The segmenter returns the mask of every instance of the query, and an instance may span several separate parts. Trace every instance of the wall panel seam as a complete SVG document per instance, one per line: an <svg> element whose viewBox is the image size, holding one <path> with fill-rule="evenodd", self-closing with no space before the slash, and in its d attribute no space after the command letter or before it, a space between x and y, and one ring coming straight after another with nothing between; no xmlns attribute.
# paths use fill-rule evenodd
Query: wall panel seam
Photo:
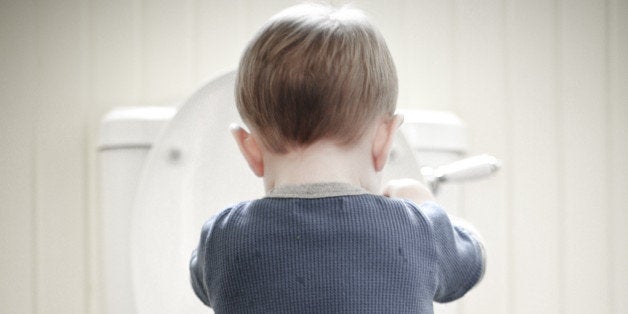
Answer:
<svg viewBox="0 0 628 314"><path fill-rule="evenodd" d="M561 91L562 89L562 75L563 73L561 59L561 55L562 51L561 46L562 42L561 37L561 24L562 20L561 7L561 0L553 0L554 10L554 25L555 49L554 53L555 81L554 86L556 129L556 140L557 146L556 155L556 160L562 161L564 157L563 137L564 125L562 118L562 111L563 100ZM558 291L557 295L559 299L558 304L560 314L565 314L565 282L566 278L565 269L565 225L563 217L565 213L564 206L565 199L564 182L564 178L565 172L564 165L559 164L556 168L556 175L558 179L557 190L557 200L558 208L556 208L559 219L558 218L557 233L558 243L564 243L559 248L558 260L559 268L558 278L559 282Z"/></svg>
<svg viewBox="0 0 628 314"><path fill-rule="evenodd" d="M83 232L85 240L84 243L84 281L86 293L84 295L84 313L90 313L94 292L93 269L91 249L94 242L92 231L95 227L92 215L95 211L93 199L94 195L90 194L92 181L90 167L90 122L93 94L92 69L93 60L92 53L92 43L90 38L93 32L92 26L91 7L91 2L82 1L81 4L81 20L83 27L80 38L83 51L83 63L81 68L83 77L85 80L85 89L82 94L83 143L84 147L83 152L83 162L84 184L82 188L84 212Z"/></svg>
<svg viewBox="0 0 628 314"><path fill-rule="evenodd" d="M514 179L516 174L514 173L513 138L513 117L511 80L510 47L512 31L509 22L510 22L509 15L512 1L508 0L502 0L502 53L503 71L502 75L504 90L502 97L505 110L504 124L506 135L506 156L504 156L506 166L509 167L509 171L504 171L506 185L506 218L507 230L511 230L506 235L507 251L506 253L507 259L506 263L508 272L512 273L515 268L514 251L513 220L514 222L513 211ZM507 282L508 291L507 293L508 299L506 303L509 313L515 313L516 309L514 303L516 294L514 278L512 275Z"/></svg>
<svg viewBox="0 0 628 314"><path fill-rule="evenodd" d="M33 131L32 142L33 140L32 149L32 205L32 247L31 247L33 259L32 272L33 276L32 291L32 312L36 314L40 313L39 306L39 264L40 260L39 247L39 219L38 184L38 148L39 139L38 132L39 128L38 125L39 115L37 105L41 99L41 94L38 92L41 90L42 80L41 75L37 75L36 81L37 91L35 98L37 103L33 104L32 125ZM33 0L34 14L37 20L35 23L35 34L34 42L36 50L36 63L35 71L39 74L42 67L42 58L40 46L40 31L42 21L39 17L40 13L39 3Z"/></svg>
<svg viewBox="0 0 628 314"><path fill-rule="evenodd" d="M616 313L616 303L614 290L615 284L615 276L613 276L613 272L616 262L613 257L614 244L615 226L613 222L614 214L614 190L612 184L614 181L614 172L609 168L613 163L614 159L613 154L613 148L614 138L612 112L613 114L613 104L611 96L613 92L611 70L613 41L612 30L614 18L609 0L605 0L604 5L605 25L604 23L605 48L604 76L605 106L604 128L606 152L606 165L604 166L606 190L606 209L608 214L606 218L607 230L607 243L608 251L610 255L607 259L607 280L609 295L609 303L610 313Z"/></svg>

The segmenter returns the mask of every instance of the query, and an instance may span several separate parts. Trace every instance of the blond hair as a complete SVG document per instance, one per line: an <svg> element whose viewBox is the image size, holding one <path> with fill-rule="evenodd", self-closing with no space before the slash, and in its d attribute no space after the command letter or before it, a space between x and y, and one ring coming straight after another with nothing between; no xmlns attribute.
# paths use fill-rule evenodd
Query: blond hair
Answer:
<svg viewBox="0 0 628 314"><path fill-rule="evenodd" d="M348 145L359 140L370 124L383 115L392 116L396 107L397 91L397 77L394 64L383 37L368 21L361 11L347 7L336 9L327 5L302 4L287 9L272 17L262 28L249 44L241 59L236 82L236 101L238 110L244 122L260 134L262 144L276 153L284 153L293 148L308 145L322 139L332 139L343 145Z"/></svg>

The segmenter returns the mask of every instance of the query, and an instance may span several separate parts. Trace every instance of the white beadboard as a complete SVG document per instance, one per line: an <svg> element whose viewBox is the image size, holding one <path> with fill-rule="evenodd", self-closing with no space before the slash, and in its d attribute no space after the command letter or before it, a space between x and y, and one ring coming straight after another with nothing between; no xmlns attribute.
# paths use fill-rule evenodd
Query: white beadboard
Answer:
<svg viewBox="0 0 628 314"><path fill-rule="evenodd" d="M512 174L510 203L511 217L510 226L512 269L510 280L511 309L509 313L560 313L560 236L559 189L559 180L556 170L559 164L556 120L557 116L556 87L556 34L554 30L555 4L545 0L513 0L506 3L508 84L508 100L512 116L511 120L512 125L510 151L512 155L509 167Z"/></svg>
<svg viewBox="0 0 628 314"><path fill-rule="evenodd" d="M491 152L504 161L504 170L489 180L466 185L462 213L484 234L489 252L489 267L484 281L459 302L444 309L448 313L627 313L628 305L628 249L624 243L628 235L628 167L624 159L628 154L628 2L621 0L448 0L444 1L358 0L353 5L364 9L386 37L398 69L400 81L399 106L456 111L468 124L473 153ZM0 265L0 313L102 313L99 243L96 142L101 115L116 106L174 104L214 73L236 66L245 43L268 17L297 0L256 1L72 0L45 2L9 0L0 2L0 249L3 253Z"/></svg>
<svg viewBox="0 0 628 314"><path fill-rule="evenodd" d="M611 281L612 299L612 313L628 313L628 269L627 265L628 257L628 247L625 242L628 237L628 186L628 164L625 159L628 154L628 87L628 35L628 1L618 0L610 0L606 9L608 15L607 26L608 41L607 46L607 53L609 105L607 113L609 122L608 130L609 146L607 158L609 164L607 168L609 177L607 179L610 195L610 205L611 211L608 229L612 230L610 246L611 254L607 265Z"/></svg>
<svg viewBox="0 0 628 314"><path fill-rule="evenodd" d="M490 1L454 1L454 94L454 109L468 125L471 139L471 153L481 153L488 152L503 160L504 170L489 180L465 185L464 206L460 214L474 224L481 232L486 242L488 266L486 275L480 286L470 292L462 302L461 313L481 313L489 311L496 313L509 313L511 264L509 253L509 215L510 179L512 174L510 153L508 149L509 141L509 109L506 97L505 66L505 57L504 2L497 0Z"/></svg>
<svg viewBox="0 0 628 314"><path fill-rule="evenodd" d="M561 45L558 52L559 84L558 88L560 117L559 134L562 163L558 166L561 170L562 202L561 214L563 222L561 253L563 289L563 310L567 313L610 313L611 296L608 263L609 257L609 206L607 178L609 174L606 155L607 151L608 124L606 111L608 102L606 72L605 2L599 1L559 1L558 41Z"/></svg>
<svg viewBox="0 0 628 314"><path fill-rule="evenodd" d="M35 160L34 169L36 249L36 300L39 311L50 313L78 313L87 311L87 244L86 227L87 215L86 206L85 125L85 108L88 104L87 96L89 91L87 66L88 58L85 32L87 28L86 3L74 0L37 3L37 51L38 63L37 76L39 93L35 110Z"/></svg>
<svg viewBox="0 0 628 314"><path fill-rule="evenodd" d="M34 246L36 235L34 224L35 216L34 139L34 116L37 94L37 82L33 79L37 74L36 39L35 41L36 28L30 21L35 20L35 5L31 2L23 1L0 2L0 101L0 279L0 312L34 313L37 308L34 293L37 285L34 281L36 272L36 251Z"/></svg>
<svg viewBox="0 0 628 314"><path fill-rule="evenodd" d="M247 23L246 12L246 0L233 0L230 5L226 5L221 1L204 1L196 2L194 24L195 29L193 42L194 48L193 52L194 76L194 81L198 82L204 80L217 73L236 68L240 58L243 48L247 41L246 27Z"/></svg>
<svg viewBox="0 0 628 314"><path fill-rule="evenodd" d="M141 1L140 29L141 33L141 91L140 95L144 104L157 104L165 102L174 102L185 96L194 87L193 76L192 52L194 27L193 0L176 1L166 0L154 0L152 1Z"/></svg>
<svg viewBox="0 0 628 314"><path fill-rule="evenodd" d="M399 104L408 107L428 108L434 110L451 110L453 106L453 61L454 51L453 42L454 38L453 9L453 0L434 1L428 0L406 0L399 3L402 31L392 29L390 33L396 33L400 36L396 52L402 55L403 59L395 59L398 66L400 83L400 93Z"/></svg>

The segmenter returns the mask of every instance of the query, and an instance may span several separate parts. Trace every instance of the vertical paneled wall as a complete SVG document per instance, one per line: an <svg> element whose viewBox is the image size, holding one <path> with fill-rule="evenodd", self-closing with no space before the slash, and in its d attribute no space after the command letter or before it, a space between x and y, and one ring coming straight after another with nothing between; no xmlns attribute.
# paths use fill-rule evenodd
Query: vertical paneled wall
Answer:
<svg viewBox="0 0 628 314"><path fill-rule="evenodd" d="M560 119L557 123L559 128L558 135L562 161L559 166L561 193L562 236L561 241L564 311L569 314L577 311L609 313L613 301L610 289L609 255L609 207L607 178L610 172L607 164L608 142L608 73L606 49L607 40L606 29L606 3L593 1L559 1L557 16L558 47L557 56L557 106Z"/></svg>
<svg viewBox="0 0 628 314"><path fill-rule="evenodd" d="M37 102L35 92L38 83L32 79L37 76L38 68L35 52L37 47L35 25L27 22L36 20L36 13L31 2L23 1L16 1L10 3L0 2L0 42L2 46L0 53L0 198L0 305L2 312L10 309L19 313L35 313L34 297L36 288L36 235L34 226L36 221L35 184L35 139L34 104Z"/></svg>
<svg viewBox="0 0 628 314"><path fill-rule="evenodd" d="M504 10L505 2L497 0L489 1L454 1L454 10L452 20L454 27L454 92L456 96L451 107L468 124L473 152L488 152L502 159L506 168L512 164L509 149L511 117L506 97L507 88L505 43L506 35ZM496 313L510 313L510 283L511 260L509 248L509 217L512 213L509 202L511 171L504 171L489 181L478 184L470 184L465 190L463 216L478 226L484 236L487 244L487 257L490 263L482 290L473 291L463 302L462 313L475 313L489 311Z"/></svg>
<svg viewBox="0 0 628 314"><path fill-rule="evenodd" d="M367 12L386 37L398 67L400 82L399 106L454 111L468 123L472 153L492 153L503 160L504 169L493 179L466 185L462 214L474 223L487 239L489 266L484 282L454 308L459 313L628 313L628 250L624 242L628 237L628 166L624 160L628 150L628 0L498 0L392 1L360 0L353 3ZM115 106L175 105L211 74L234 67L247 40L270 15L297 1L139 0L128 1L62 0L52 2L1 0L0 9L0 265L0 313L100 313L99 232L96 143L101 116Z"/></svg>
<svg viewBox="0 0 628 314"><path fill-rule="evenodd" d="M508 2L505 7L508 35L506 39L507 54L506 61L508 68L506 80L508 84L507 94L511 127L509 143L511 169L506 170L512 174L510 185L510 215L508 235L510 239L510 285L511 293L509 313L561 313L562 293L562 227L561 222L563 218L561 190L563 185L559 178L563 176L560 169L563 158L558 148L563 139L558 139L560 114L557 104L557 32L555 24L557 10L555 2L542 0L536 1L517 1Z"/></svg>
<svg viewBox="0 0 628 314"><path fill-rule="evenodd" d="M607 84L608 97L607 110L608 124L607 129L609 133L607 137L608 148L607 161L610 215L608 228L610 237L610 257L607 264L609 268L612 309L615 313L628 312L628 268L625 261L628 261L628 250L624 242L628 237L626 226L628 222L628 164L625 159L628 154L628 87L628 26L628 1L622 0L611 0L606 5L607 21L606 35L607 41Z"/></svg>

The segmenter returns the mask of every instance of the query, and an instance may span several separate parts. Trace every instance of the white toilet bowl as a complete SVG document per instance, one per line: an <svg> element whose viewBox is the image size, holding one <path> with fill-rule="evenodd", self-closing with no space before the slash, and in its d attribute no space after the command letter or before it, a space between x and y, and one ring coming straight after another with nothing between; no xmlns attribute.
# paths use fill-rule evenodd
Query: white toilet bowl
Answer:
<svg viewBox="0 0 628 314"><path fill-rule="evenodd" d="M229 133L229 123L240 120L235 108L233 92L235 72L229 72L210 81L202 87L180 107L173 118L173 109L163 108L143 109L157 111L156 115L147 114L145 120L138 116L138 109L118 109L103 119L101 146L101 197L103 217L103 284L105 313L153 314L166 313L207 313L208 309L195 297L189 282L188 263L191 251L196 247L201 227L206 220L227 205L242 200L263 196L263 183L250 172ZM386 179L405 177L421 178L421 166L435 167L461 159L466 150L466 128L456 116L447 112L413 111L407 113L405 125L397 139L384 175ZM453 185L440 188L439 197L444 206L451 209L459 208L458 186Z"/></svg>

